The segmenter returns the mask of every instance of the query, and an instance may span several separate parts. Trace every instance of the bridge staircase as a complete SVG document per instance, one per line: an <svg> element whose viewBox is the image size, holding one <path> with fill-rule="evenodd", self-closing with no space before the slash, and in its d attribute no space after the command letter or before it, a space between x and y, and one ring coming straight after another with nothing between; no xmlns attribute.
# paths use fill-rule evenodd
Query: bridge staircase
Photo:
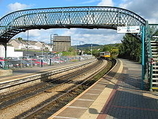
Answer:
<svg viewBox="0 0 158 119"><path fill-rule="evenodd" d="M147 60L147 64L148 76L149 90L158 90L158 38L154 38L154 37L148 41L147 44L147 58L148 56Z"/></svg>

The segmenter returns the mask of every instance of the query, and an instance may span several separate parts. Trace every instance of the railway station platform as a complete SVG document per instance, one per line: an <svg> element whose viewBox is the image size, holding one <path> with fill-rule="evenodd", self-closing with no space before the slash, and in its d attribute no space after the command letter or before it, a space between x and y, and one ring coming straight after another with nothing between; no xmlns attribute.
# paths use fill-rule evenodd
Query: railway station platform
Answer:
<svg viewBox="0 0 158 119"><path fill-rule="evenodd" d="M152 92L145 90L141 90L141 65L138 63L123 59L119 59L120 65L119 69L114 77L113 78L114 70L113 72L106 75L100 80L93 85L72 101L65 106L60 110L48 118L49 119L157 119L158 117L158 92Z"/></svg>

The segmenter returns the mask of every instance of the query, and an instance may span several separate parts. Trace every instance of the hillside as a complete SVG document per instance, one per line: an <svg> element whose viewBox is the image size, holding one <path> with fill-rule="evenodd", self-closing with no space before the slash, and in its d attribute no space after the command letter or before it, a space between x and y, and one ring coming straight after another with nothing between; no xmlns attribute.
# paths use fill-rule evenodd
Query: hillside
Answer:
<svg viewBox="0 0 158 119"><path fill-rule="evenodd" d="M79 45L75 46L77 45L71 47L75 47L82 48L90 47L93 46L91 47L101 46L103 45L93 44L82 44L84 45Z"/></svg>

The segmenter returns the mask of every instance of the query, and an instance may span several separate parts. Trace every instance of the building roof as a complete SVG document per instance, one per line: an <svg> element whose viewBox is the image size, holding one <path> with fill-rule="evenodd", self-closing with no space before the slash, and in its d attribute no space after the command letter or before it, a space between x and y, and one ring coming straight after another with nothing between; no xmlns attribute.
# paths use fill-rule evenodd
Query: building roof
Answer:
<svg viewBox="0 0 158 119"><path fill-rule="evenodd" d="M71 41L71 37L69 36L54 36L53 39L53 41Z"/></svg>

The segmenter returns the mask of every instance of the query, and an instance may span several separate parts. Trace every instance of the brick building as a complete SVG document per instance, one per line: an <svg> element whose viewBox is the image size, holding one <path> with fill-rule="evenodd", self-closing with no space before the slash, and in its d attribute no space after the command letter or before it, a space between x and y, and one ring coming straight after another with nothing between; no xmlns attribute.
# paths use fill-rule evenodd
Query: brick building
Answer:
<svg viewBox="0 0 158 119"><path fill-rule="evenodd" d="M53 51L59 52L64 51L68 51L71 46L71 37L69 36L53 36Z"/></svg>

